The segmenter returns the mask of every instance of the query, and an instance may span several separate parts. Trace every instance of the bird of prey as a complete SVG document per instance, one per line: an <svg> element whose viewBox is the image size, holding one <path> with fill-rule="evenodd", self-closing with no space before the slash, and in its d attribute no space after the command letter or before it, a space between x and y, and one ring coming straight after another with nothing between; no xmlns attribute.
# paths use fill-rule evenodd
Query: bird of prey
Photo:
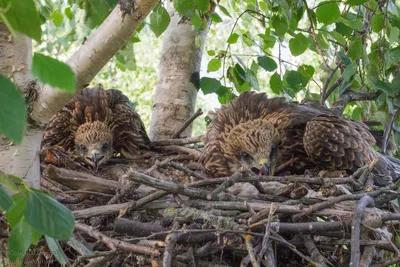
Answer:
<svg viewBox="0 0 400 267"><path fill-rule="evenodd" d="M375 169L372 174L376 184L387 184L400 177L400 161L394 158L379 153L372 148L376 141L364 123L336 116L330 110L312 103L300 104L296 102L289 102L284 98L274 98L268 99L264 93L257 93L248 91L243 93L236 99L209 115L212 120L207 130L205 145L199 160L205 171L214 176L228 176L239 170L256 168L266 174L273 175L276 166L288 161L294 156L301 158L305 162L322 168L326 170L343 170L354 172L359 168L376 160ZM295 161L294 165L301 164Z"/></svg>
<svg viewBox="0 0 400 267"><path fill-rule="evenodd" d="M140 156L140 150L149 148L150 142L143 124L139 115L133 109L128 99L121 91L114 89L105 90L100 86L98 87L85 89L75 97L51 118L44 132L42 144L43 148L54 146L58 146L67 151L71 151L82 160L97 172L98 167L110 159L115 152L119 153L126 158L135 158Z"/></svg>

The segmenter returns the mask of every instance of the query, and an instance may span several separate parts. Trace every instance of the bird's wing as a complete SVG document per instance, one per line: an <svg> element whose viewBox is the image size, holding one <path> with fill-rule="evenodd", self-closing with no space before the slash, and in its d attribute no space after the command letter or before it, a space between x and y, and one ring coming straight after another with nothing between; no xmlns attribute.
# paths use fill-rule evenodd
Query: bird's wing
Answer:
<svg viewBox="0 0 400 267"><path fill-rule="evenodd" d="M207 172L216 176L226 176L231 174L229 166L229 160L232 155L223 147L226 147L226 140L229 133L233 128L245 122L262 118L272 113L279 111L288 105L285 98L278 98L268 99L264 93L259 93L248 91L241 94L238 98L223 106L214 112L210 112L209 116L212 120L207 130L206 137L205 146L200 157L199 162Z"/></svg>
<svg viewBox="0 0 400 267"><path fill-rule="evenodd" d="M322 115L314 118L307 123L303 137L304 147L309 157L328 169L344 169L351 170L362 166L370 162L376 155L370 146L375 145L375 139L368 130L368 127L363 123L342 118L336 116Z"/></svg>
<svg viewBox="0 0 400 267"><path fill-rule="evenodd" d="M121 91L111 89L106 91L109 95L109 100L113 114L114 142L114 146L115 150L122 153L126 158L133 158L140 154L140 149L149 149L151 143L139 114L134 111L127 97L120 92Z"/></svg>

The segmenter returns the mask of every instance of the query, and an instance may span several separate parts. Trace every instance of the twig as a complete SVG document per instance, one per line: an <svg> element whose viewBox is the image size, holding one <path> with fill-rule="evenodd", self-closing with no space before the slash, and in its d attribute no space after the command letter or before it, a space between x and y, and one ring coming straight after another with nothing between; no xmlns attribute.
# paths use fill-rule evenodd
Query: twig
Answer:
<svg viewBox="0 0 400 267"><path fill-rule="evenodd" d="M181 127L181 128L176 131L171 137L171 139L179 138L179 137L186 129L195 119L203 114L203 113L202 109L199 109L186 121L185 122Z"/></svg>
<svg viewBox="0 0 400 267"><path fill-rule="evenodd" d="M103 234L99 231L94 229L94 228L82 223L76 222L75 225L76 230L82 231L97 239L106 245L112 250L116 250L118 248L134 253L150 255L154 256L158 256L161 254L158 250L144 246L132 244L112 238L109 237Z"/></svg>
<svg viewBox="0 0 400 267"><path fill-rule="evenodd" d="M334 75L339 68L339 67L341 63L340 61L335 68L331 71L327 79L324 84L321 94L321 98L320 103L322 106L325 106L325 102L326 100L329 96L328 91L327 93L328 86L334 76Z"/></svg>
<svg viewBox="0 0 400 267"><path fill-rule="evenodd" d="M262 245L257 262L259 264L260 264L262 259L268 248L269 239L270 235L270 226L273 216L274 212L275 214L276 208L273 206L275 205L271 205L269 214L267 222L265 229L265 234L263 238Z"/></svg>
<svg viewBox="0 0 400 267"><path fill-rule="evenodd" d="M399 256L393 259L391 259L381 264L372 265L372 267L388 267L398 263L400 263L400 258Z"/></svg>
<svg viewBox="0 0 400 267"><path fill-rule="evenodd" d="M370 92L362 92L358 93L351 90L348 90L348 91L342 94L339 98L333 105L333 112L338 115L342 114L347 104L351 102L357 101L361 101L374 100L381 95L382 91Z"/></svg>
<svg viewBox="0 0 400 267"><path fill-rule="evenodd" d="M194 160L197 160L200 156L201 152L200 152L197 150L186 147L171 145L170 146L166 146L160 147L162 150L178 152L185 153L189 154L194 156Z"/></svg>
<svg viewBox="0 0 400 267"><path fill-rule="evenodd" d="M181 171L189 176L192 176L200 180L206 181L204 180L209 180L209 178L202 175L199 172L193 171L182 165L178 163L174 162L170 162L165 165L170 166L180 171Z"/></svg>
<svg viewBox="0 0 400 267"><path fill-rule="evenodd" d="M240 172L238 172L233 175L227 180L225 181L219 186L214 190L207 196L207 200L216 199L217 195L222 192L226 190L228 188L234 185L237 181L239 179L243 177L243 174Z"/></svg>
<svg viewBox="0 0 400 267"><path fill-rule="evenodd" d="M184 145L202 142L202 138L204 138L203 134L202 136L193 137L174 139L169 139L153 141L152 144L153 147L165 146L174 145Z"/></svg>
<svg viewBox="0 0 400 267"><path fill-rule="evenodd" d="M311 235L307 234L306 234L302 236L304 241L304 244L311 257L314 261L318 263L318 266L323 267L327 267L327 263L326 265L327 260L319 251L315 244L313 239L312 239Z"/></svg>
<svg viewBox="0 0 400 267"><path fill-rule="evenodd" d="M303 0L304 5L306 9L307 15L309 19L310 23L310 28L313 39L314 42L317 50L324 64L327 69L332 71L331 67L327 64L326 60L322 53L322 51L318 43L316 36L314 27L313 22L311 11L308 6L306 0Z"/></svg>
<svg viewBox="0 0 400 267"><path fill-rule="evenodd" d="M253 267L260 267L260 265L257 260L255 254L253 244L252 245L253 236L249 235L245 235L245 242L246 246L250 259L250 261Z"/></svg>
<svg viewBox="0 0 400 267"><path fill-rule="evenodd" d="M293 223L275 222L271 222L269 228L274 231L278 233L295 233L316 234L321 234L324 232L337 231L339 230L344 232L350 232L350 225L351 225L350 221L339 221L337 222L315 222ZM263 227L262 225L256 224L249 227L255 232L260 232Z"/></svg>
<svg viewBox="0 0 400 267"><path fill-rule="evenodd" d="M130 252L123 251L119 251L117 250L115 251L97 251L92 253L94 254L80 256L78 257L77 258L72 266L73 267L79 266L80 263L86 260L87 260L100 257L112 257L121 254L125 254Z"/></svg>
<svg viewBox="0 0 400 267"><path fill-rule="evenodd" d="M341 77L339 78L335 81L335 83L326 91L325 98L326 96L325 100L328 99L328 98L334 91L342 82L343 81L343 77Z"/></svg>
<svg viewBox="0 0 400 267"><path fill-rule="evenodd" d="M359 266L360 258L360 226L362 217L367 206L372 207L374 206L374 200L369 196L363 196L360 200L354 212L354 216L352 222L351 245L351 255L350 266Z"/></svg>
<svg viewBox="0 0 400 267"><path fill-rule="evenodd" d="M389 121L385 128L384 133L384 135L382 143L381 151L384 155L385 154L387 153L387 149L389 138L391 134L394 121L400 109L396 109L391 116Z"/></svg>
<svg viewBox="0 0 400 267"><path fill-rule="evenodd" d="M170 267L171 265L173 252L173 248L174 248L179 238L185 234L182 232L177 232L179 233L175 233L169 234L166 238L167 246L165 249L163 257L163 267Z"/></svg>

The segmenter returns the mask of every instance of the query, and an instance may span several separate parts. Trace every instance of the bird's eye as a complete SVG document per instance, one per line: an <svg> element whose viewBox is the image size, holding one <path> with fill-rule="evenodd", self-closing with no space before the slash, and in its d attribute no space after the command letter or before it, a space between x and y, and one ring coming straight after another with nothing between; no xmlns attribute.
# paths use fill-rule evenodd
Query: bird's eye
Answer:
<svg viewBox="0 0 400 267"><path fill-rule="evenodd" d="M104 151L108 149L109 146L106 142L104 145L103 143L102 150Z"/></svg>
<svg viewBox="0 0 400 267"><path fill-rule="evenodd" d="M80 145L80 149L83 151L86 151L87 150L85 146L86 145Z"/></svg>
<svg viewBox="0 0 400 267"><path fill-rule="evenodd" d="M240 155L239 155L241 159L245 161L250 162L254 160L254 158L246 152L240 152Z"/></svg>

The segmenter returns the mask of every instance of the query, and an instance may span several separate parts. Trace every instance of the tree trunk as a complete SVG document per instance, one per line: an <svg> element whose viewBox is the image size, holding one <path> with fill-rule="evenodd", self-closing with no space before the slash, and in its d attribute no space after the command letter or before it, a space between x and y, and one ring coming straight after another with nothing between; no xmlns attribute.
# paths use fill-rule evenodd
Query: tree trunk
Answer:
<svg viewBox="0 0 400 267"><path fill-rule="evenodd" d="M154 98L151 122L150 125L150 139L154 141L157 140L170 138L194 112L199 85L199 76L202 54L210 22L209 17L206 29L199 31L192 26L190 19L183 17L175 10L171 1L166 1L167 5L167 9L171 17L171 21L164 35L157 86ZM191 125L181 135L188 137L191 135Z"/></svg>
<svg viewBox="0 0 400 267"><path fill-rule="evenodd" d="M118 51L126 42L160 0L153 0L136 1L130 0L120 0L118 4L102 24L74 54L67 62L76 74L76 93L80 92ZM6 173L25 178L32 187L40 188L40 164L39 155L42 136L42 129L28 126L22 145L10 145L9 141L0 140L0 170ZM25 93L30 86L34 86L35 83L31 83L30 69L32 57L32 45L30 39L20 35L15 41L5 25L0 23L0 73L9 78ZM29 103L30 119L35 125L44 125L51 117L57 111L68 101L72 98L74 94L69 94L46 85L39 85L35 88L36 97L28 98Z"/></svg>
<svg viewBox="0 0 400 267"><path fill-rule="evenodd" d="M40 188L40 176L39 151L42 132L38 129L32 127L28 127L22 144L18 145L11 145L10 142L4 139L0 141L0 169L6 173L14 175L22 178L26 178L31 187ZM14 82L24 95L32 80L30 73L30 69L32 58L32 43L30 38L22 35L17 35L15 39L8 30L5 24L0 23L0 73Z"/></svg>

